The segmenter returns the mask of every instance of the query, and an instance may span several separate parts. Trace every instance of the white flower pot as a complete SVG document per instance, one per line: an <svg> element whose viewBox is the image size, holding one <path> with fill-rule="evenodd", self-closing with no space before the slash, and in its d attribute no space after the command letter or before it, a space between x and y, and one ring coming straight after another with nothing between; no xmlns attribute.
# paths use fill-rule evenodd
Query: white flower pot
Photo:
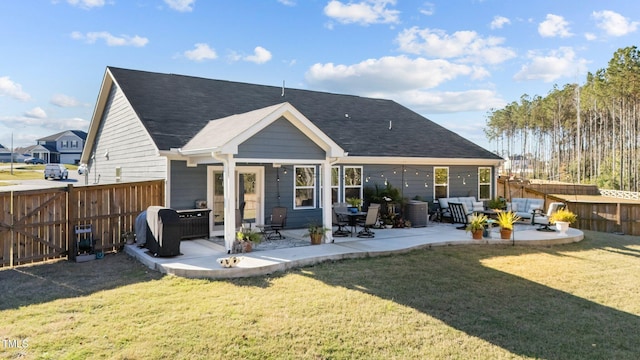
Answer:
<svg viewBox="0 0 640 360"><path fill-rule="evenodd" d="M556 221L555 223L556 227L559 232L559 236L565 236L568 234L566 233L569 227L569 222Z"/></svg>

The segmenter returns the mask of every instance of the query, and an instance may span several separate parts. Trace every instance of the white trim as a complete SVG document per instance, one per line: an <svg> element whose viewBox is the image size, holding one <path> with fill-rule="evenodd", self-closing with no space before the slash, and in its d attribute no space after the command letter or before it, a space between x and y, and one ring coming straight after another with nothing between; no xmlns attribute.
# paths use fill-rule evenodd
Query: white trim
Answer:
<svg viewBox="0 0 640 360"><path fill-rule="evenodd" d="M444 166L466 165L481 166L500 166L505 160L484 159L478 158L436 158L414 157L373 157L347 156L338 159L337 164L346 165L350 164L367 165L421 165Z"/></svg>

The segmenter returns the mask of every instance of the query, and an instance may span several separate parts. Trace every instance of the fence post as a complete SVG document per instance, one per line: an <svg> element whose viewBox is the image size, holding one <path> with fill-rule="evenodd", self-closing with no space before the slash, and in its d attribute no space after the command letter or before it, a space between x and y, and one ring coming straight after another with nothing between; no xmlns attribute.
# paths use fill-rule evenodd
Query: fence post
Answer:
<svg viewBox="0 0 640 360"><path fill-rule="evenodd" d="M66 225L67 231L67 247L68 257L70 261L75 261L77 252L76 245L75 223L77 222L77 195L72 184L69 184L67 188L67 221Z"/></svg>

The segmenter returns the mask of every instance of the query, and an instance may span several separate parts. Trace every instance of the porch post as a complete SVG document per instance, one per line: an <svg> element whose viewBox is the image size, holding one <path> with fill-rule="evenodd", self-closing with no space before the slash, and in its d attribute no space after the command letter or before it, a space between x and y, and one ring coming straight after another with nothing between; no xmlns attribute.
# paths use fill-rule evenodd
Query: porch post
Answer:
<svg viewBox="0 0 640 360"><path fill-rule="evenodd" d="M235 186L235 171L236 165L232 154L227 155L227 160L223 162L224 166L224 234L225 246L228 253L231 251L235 237L236 228L235 227L236 220L235 219L235 195L236 191Z"/></svg>
<svg viewBox="0 0 640 360"><path fill-rule="evenodd" d="M322 205L323 203L322 220L323 226L330 230L325 233L325 238L327 243L333 242L332 231L332 203L331 180L331 172L332 168L331 164L330 159L327 158L322 164L322 184L323 188L322 195L323 193Z"/></svg>

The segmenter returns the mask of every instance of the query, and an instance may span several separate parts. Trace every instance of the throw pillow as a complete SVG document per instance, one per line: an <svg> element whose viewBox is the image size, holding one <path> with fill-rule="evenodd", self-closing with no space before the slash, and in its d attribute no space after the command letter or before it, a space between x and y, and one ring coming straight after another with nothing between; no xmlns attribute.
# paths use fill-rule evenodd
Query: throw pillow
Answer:
<svg viewBox="0 0 640 360"><path fill-rule="evenodd" d="M515 212L519 211L518 210L518 204L516 203L511 203L510 211Z"/></svg>

